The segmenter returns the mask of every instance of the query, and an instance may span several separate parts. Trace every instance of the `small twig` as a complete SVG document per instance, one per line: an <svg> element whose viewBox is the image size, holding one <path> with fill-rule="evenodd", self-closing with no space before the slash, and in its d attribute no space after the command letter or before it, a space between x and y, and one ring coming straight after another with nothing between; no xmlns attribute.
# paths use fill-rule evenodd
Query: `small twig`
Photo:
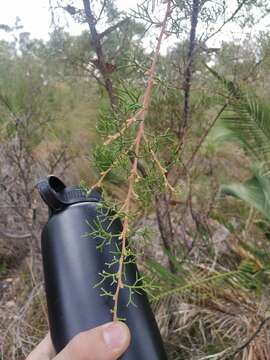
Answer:
<svg viewBox="0 0 270 360"><path fill-rule="evenodd" d="M228 103L226 102L219 111L214 119L209 126L200 140L190 158L185 166L187 168L189 168L192 164L196 155L204 142L206 138L224 111L228 105Z"/></svg>
<svg viewBox="0 0 270 360"><path fill-rule="evenodd" d="M114 167L121 158L121 156L119 157L117 157L108 168L100 173L101 177L99 179L95 184L91 186L91 189L98 188L100 188L103 182L103 181L107 175L111 172ZM130 151L132 149L133 145L131 145L123 154L123 155L127 155Z"/></svg>
<svg viewBox="0 0 270 360"><path fill-rule="evenodd" d="M243 0L237 7L230 17L228 18L222 23L218 29L211 34L205 39L204 38L204 42L208 41L210 39L220 32L224 27L226 25L236 17L236 16L245 4L248 3L248 0Z"/></svg>
<svg viewBox="0 0 270 360"><path fill-rule="evenodd" d="M102 183L105 178L111 171L115 165L115 162L113 162L107 169L107 170L101 172L100 175L101 175L99 179L91 188L92 189L96 188L100 188L102 184Z"/></svg>
<svg viewBox="0 0 270 360"><path fill-rule="evenodd" d="M261 322L259 326L255 332L252 335L245 343L235 350L233 354L229 356L232 358L237 354L246 348L258 335L266 323L270 320L270 316L261 321Z"/></svg>
<svg viewBox="0 0 270 360"><path fill-rule="evenodd" d="M162 175L164 181L165 187L167 187L173 192L176 190L172 187L167 178L167 172L166 168L163 167L158 158L155 152L151 149L150 148L150 152L153 158L153 159L157 165ZM148 140L145 134L144 133L143 137L146 144L148 144Z"/></svg>
<svg viewBox="0 0 270 360"><path fill-rule="evenodd" d="M117 139L121 136L122 136L125 131L134 123L141 114L142 113L142 109L140 109L134 116L126 120L123 126L120 131L116 133L113 135L109 136L107 140L104 143L104 145L108 145L112 142Z"/></svg>
<svg viewBox="0 0 270 360"><path fill-rule="evenodd" d="M100 12L97 18L97 23L101 18L102 14L104 11L106 6L107 0L104 0L103 3L102 7L101 8Z"/></svg>
<svg viewBox="0 0 270 360"><path fill-rule="evenodd" d="M103 32L98 35L99 37L99 39L101 39L106 36L129 21L129 18L126 18L113 25L108 28Z"/></svg>

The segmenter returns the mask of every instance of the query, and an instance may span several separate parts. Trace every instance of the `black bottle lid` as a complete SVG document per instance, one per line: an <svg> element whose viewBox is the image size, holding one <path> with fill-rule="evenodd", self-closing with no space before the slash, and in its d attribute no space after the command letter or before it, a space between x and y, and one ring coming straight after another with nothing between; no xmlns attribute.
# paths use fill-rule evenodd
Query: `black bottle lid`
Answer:
<svg viewBox="0 0 270 360"><path fill-rule="evenodd" d="M54 213L62 210L69 205L81 202L99 202L101 198L101 194L99 190L94 189L89 193L80 187L76 186L71 186L67 187L60 179L53 175L49 175L47 178L39 181L36 186L42 198L52 212Z"/></svg>

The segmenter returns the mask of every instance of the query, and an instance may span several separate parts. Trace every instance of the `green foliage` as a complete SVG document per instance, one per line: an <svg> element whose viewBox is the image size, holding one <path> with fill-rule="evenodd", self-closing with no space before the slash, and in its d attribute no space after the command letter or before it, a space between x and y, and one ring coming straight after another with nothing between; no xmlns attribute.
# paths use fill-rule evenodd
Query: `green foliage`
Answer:
<svg viewBox="0 0 270 360"><path fill-rule="evenodd" d="M147 177L140 177L136 183L135 184L134 189L137 199L139 202L143 207L143 208L147 209L151 208L154 198L154 196L161 193L164 189L164 185L159 172L154 168L153 168L148 171L148 173Z"/></svg>
<svg viewBox="0 0 270 360"><path fill-rule="evenodd" d="M113 213L110 208L108 208L106 203L102 202L97 208L97 219L93 222L87 222L89 229L89 233L82 235L85 236L91 236L96 243L96 248L100 251L104 251L104 249L110 247L110 259L104 265L104 269L99 273L100 281L97 283L92 285L100 290L100 296L107 296L111 298L114 298L114 293L106 290L105 284L110 284L110 286L117 285L119 274L119 261L121 254L121 245L117 238L121 234L112 234L111 229L112 224L116 221L119 221L119 213ZM153 284L153 282L136 272L134 282L127 282L125 276L125 267L130 264L135 264L137 255L132 248L131 244L129 243L124 254L122 279L123 283L123 291L125 291L127 295L127 306L131 305L136 306L134 299L134 294L140 294L143 290L150 296L152 296L152 289L159 287ZM145 228L144 230L135 234L130 234L131 238L147 235L147 231ZM111 309L111 310L113 314L113 309Z"/></svg>
<svg viewBox="0 0 270 360"><path fill-rule="evenodd" d="M229 108L219 124L219 126L223 132L223 139L237 142L240 146L250 157L254 163L251 168L253 177L242 183L237 183L221 186L221 193L234 196L246 201L250 206L255 208L265 217L270 220L269 214L270 206L269 200L270 196L269 162L270 156L270 107L262 101L243 92L233 83L225 79L213 70L210 71L222 82L229 94Z"/></svg>
<svg viewBox="0 0 270 360"><path fill-rule="evenodd" d="M259 211L264 217L270 221L270 181L269 174L262 171L262 169L259 169L254 166L252 167L253 177L249 179L242 183L235 183L221 186L221 193L224 194L234 196L244 201L252 207Z"/></svg>
<svg viewBox="0 0 270 360"><path fill-rule="evenodd" d="M131 88L125 86L124 88L118 88L115 95L117 99L117 111L111 111L106 104L100 111L96 127L97 132L103 137L105 138L116 133L120 131L120 130L127 118L132 117L140 107L139 103L139 99L141 94L135 89ZM126 140L126 136L121 138L122 143Z"/></svg>
<svg viewBox="0 0 270 360"><path fill-rule="evenodd" d="M255 160L268 166L270 151L270 109L268 105L251 96L243 95L239 101L232 100L232 106L229 112L223 118L224 124L231 132L233 136L240 144Z"/></svg>
<svg viewBox="0 0 270 360"><path fill-rule="evenodd" d="M154 284L159 284L161 288L155 287L152 296L154 302L164 298L175 295L183 295L185 299L189 298L193 298L196 303L200 303L202 301L206 301L223 289L234 290L241 292L253 291L255 296L259 297L270 281L269 274L269 267L267 263L263 266L260 262L264 255L250 245L249 249L255 257L247 259L240 262L235 270L215 271L204 274L199 272L195 264L182 264L175 256L170 255L174 260L176 266L177 272L175 273L170 272L166 267L153 260L148 260L146 264L149 271L154 279Z"/></svg>

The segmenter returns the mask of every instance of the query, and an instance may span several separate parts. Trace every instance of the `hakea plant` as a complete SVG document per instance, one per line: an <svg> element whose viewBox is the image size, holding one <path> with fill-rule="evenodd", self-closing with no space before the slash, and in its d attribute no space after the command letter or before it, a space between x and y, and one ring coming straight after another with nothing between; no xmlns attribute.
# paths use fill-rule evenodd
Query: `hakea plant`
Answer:
<svg viewBox="0 0 270 360"><path fill-rule="evenodd" d="M128 93L130 104L124 113L133 113L123 123L118 130L118 113L110 114L116 119L102 117L99 127L109 133L104 143L96 149L95 158L97 166L102 170L98 181L91 188L101 187L104 179L117 168L129 168L128 181L128 187L126 196L117 213L123 220L122 232L118 235L121 242L120 257L115 259L119 264L117 274L105 273L100 274L102 279L99 285L107 278L112 278L112 281L116 283L116 290L114 294L101 294L112 296L114 301L113 316L113 320L117 320L118 316L118 304L119 294L122 288L128 287L130 294L130 304L132 301L132 292L137 290L142 287L141 282L142 279L138 277L135 284L131 285L124 284L124 267L131 254L127 244L127 238L130 234L130 220L132 216L132 199L140 197L138 190L144 181L143 166L140 162L140 158L149 155L154 165L152 169L156 176L161 177L163 186L171 191L174 191L166 176L167 171L161 163L154 149L154 145L148 138L145 129L145 120L150 104L151 96L153 89L159 55L162 41L166 33L166 28L171 10L171 1L167 0L163 19L160 23L160 30L152 62L150 67L146 74L148 78L145 90L143 96L140 98ZM110 133L112 130L116 130L114 133ZM143 289L147 290L144 284Z"/></svg>

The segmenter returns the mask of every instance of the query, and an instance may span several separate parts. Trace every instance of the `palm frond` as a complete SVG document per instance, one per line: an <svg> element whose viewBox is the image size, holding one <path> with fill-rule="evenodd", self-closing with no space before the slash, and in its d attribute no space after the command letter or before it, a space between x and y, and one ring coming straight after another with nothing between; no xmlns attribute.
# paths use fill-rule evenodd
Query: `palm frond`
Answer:
<svg viewBox="0 0 270 360"><path fill-rule="evenodd" d="M263 173L262 169L259 169L254 166L252 167L253 177L242 183L234 183L226 185L221 185L221 194L231 195L240 199L244 201L257 210L267 219L270 220L270 179L268 173Z"/></svg>
<svg viewBox="0 0 270 360"><path fill-rule="evenodd" d="M216 71L212 68L210 67L206 64L204 64L208 71L212 73L217 80L227 89L229 96L235 99L237 98L241 98L242 94L240 88L232 81L227 79L221 75Z"/></svg>
<svg viewBox="0 0 270 360"><path fill-rule="evenodd" d="M244 148L255 159L269 168L270 152L270 109L267 105L255 98L252 98L247 95L243 95L241 99L235 100L232 101L229 111L223 116L222 121L225 127L232 132L232 139L238 141L240 146Z"/></svg>
<svg viewBox="0 0 270 360"><path fill-rule="evenodd" d="M270 107L264 102L258 99L255 94L250 94L243 91L236 84L220 75L213 69L207 66L208 70L216 77L226 90L228 94L229 105L219 124L228 130L227 137L230 141L237 141L242 148L250 155L269 169L270 151Z"/></svg>

